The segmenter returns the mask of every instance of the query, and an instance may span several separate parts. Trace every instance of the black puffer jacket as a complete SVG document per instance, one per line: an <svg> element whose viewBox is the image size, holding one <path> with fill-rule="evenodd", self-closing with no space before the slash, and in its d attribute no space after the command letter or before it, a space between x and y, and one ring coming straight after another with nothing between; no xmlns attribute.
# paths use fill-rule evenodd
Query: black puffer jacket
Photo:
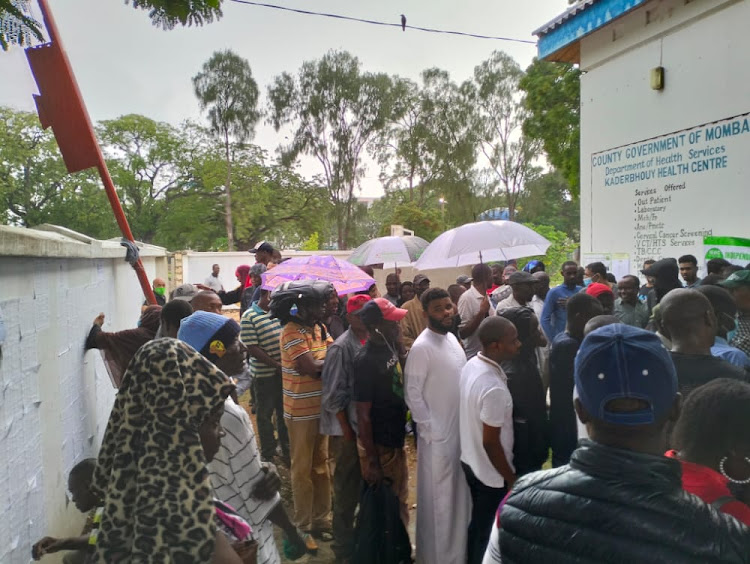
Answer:
<svg viewBox="0 0 750 564"><path fill-rule="evenodd" d="M584 440L573 454L569 466L530 474L516 483L501 512L500 544L503 564L538 563L614 563L631 564L654 563L682 563L701 564L750 562L750 530L731 517L720 513L692 495L682 491L680 466L677 460L620 450Z"/></svg>

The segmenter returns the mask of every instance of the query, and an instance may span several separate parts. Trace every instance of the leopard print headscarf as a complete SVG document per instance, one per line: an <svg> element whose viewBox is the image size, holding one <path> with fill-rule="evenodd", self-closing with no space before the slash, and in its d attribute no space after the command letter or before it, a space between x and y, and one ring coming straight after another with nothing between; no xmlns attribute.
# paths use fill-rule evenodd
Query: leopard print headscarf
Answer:
<svg viewBox="0 0 750 564"><path fill-rule="evenodd" d="M216 529L214 524L212 498L207 469L199 435L199 427L214 410L221 409L233 386L224 373L186 344L173 339L159 339L143 345L130 363L114 403L97 462L92 488L106 501L98 538L95 563L209 563L214 550Z"/></svg>

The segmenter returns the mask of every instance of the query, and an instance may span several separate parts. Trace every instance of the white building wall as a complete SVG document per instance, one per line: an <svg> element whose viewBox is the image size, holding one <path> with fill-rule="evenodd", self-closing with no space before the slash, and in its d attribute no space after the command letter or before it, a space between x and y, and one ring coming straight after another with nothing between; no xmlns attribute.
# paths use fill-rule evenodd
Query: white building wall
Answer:
<svg viewBox="0 0 750 564"><path fill-rule="evenodd" d="M67 476L71 467L84 458L96 455L109 415L115 393L97 350L83 353L83 345L94 318L102 311L106 314L105 330L114 331L135 327L143 297L134 272L123 260L124 250L117 242L97 242L84 237L79 241L53 233L0 226L0 313L5 331L0 368L0 520L0 563L29 563L31 545L44 536L70 536L79 534L84 518L67 499ZM150 277L166 274L166 254L163 249L148 247L142 249L142 260ZM61 554L45 557L45 561L58 562L63 558Z"/></svg>
<svg viewBox="0 0 750 564"><path fill-rule="evenodd" d="M725 146L726 166L719 170L682 174L606 187L604 166L592 167L592 155L606 155L639 142L750 112L750 68L747 64L750 40L746 25L750 22L750 0L655 0L581 40L581 137L581 243L583 256L594 253L627 253L631 272L638 272L642 260L692 253L700 259L704 255L702 235L672 236L684 229L688 232L703 231L714 236L750 237L748 184L750 177L750 133L711 143L702 138L690 144L688 139L692 131L705 132L705 127L685 132L685 145L679 150L650 154L648 158L679 152L690 167L689 150ZM665 87L662 92L650 89L649 70L660 65L665 68ZM666 209L643 214L651 219L638 221L639 210L654 207ZM656 194L647 194L642 204L635 192L656 189ZM686 186L667 193L664 188L669 183ZM671 201L650 203L650 197L661 198L671 197ZM622 163L631 164L643 159L633 158Z"/></svg>

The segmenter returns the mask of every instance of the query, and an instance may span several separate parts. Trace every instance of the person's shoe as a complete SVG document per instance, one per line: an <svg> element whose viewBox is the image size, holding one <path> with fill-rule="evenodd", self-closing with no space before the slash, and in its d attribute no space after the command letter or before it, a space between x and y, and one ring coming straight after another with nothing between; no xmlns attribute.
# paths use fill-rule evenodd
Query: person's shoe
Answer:
<svg viewBox="0 0 750 564"><path fill-rule="evenodd" d="M294 561L299 560L307 554L316 555L319 549L317 544L310 534L297 530L298 534L303 543L303 544L292 542L286 534L283 535L283 540L282 544L283 548L283 552L286 559Z"/></svg>
<svg viewBox="0 0 750 564"><path fill-rule="evenodd" d="M325 542L330 542L334 540L334 538L331 529L313 529L310 534L316 539Z"/></svg>

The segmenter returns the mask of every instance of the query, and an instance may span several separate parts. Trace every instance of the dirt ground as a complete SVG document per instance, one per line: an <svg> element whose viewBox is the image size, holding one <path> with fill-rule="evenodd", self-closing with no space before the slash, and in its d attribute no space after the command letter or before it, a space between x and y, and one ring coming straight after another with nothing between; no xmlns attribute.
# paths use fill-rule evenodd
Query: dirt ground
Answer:
<svg viewBox="0 0 750 564"><path fill-rule="evenodd" d="M413 435L409 435L406 440L407 462L409 473L409 492L408 503L410 515L410 523L408 529L413 548L415 543L416 501L416 452ZM289 468L278 462L277 467L282 481L281 492L282 500L290 516L293 512L292 495ZM329 543L317 541L320 548L317 555L309 555L293 562L311 564L329 564L334 562L334 556ZM291 562L283 557L282 549L282 534L280 529L275 528L275 537L277 545L282 556L282 562ZM255 416L248 410L255 429L257 436L257 422ZM240 402L246 407L246 401L241 398Z"/></svg>

